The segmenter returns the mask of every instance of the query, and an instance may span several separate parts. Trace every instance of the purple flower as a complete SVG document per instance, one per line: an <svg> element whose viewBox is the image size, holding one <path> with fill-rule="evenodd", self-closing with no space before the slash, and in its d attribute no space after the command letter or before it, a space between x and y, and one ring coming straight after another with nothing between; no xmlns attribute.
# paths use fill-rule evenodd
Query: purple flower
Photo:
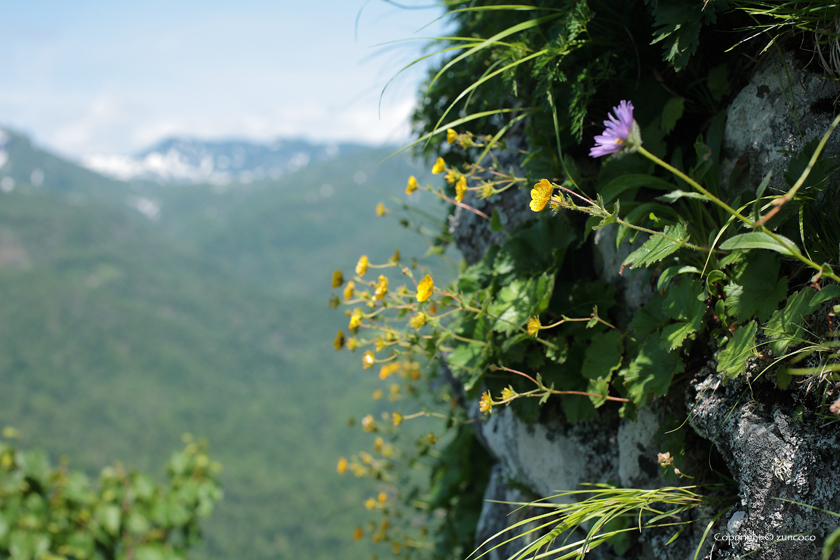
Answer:
<svg viewBox="0 0 840 560"><path fill-rule="evenodd" d="M594 157L599 157L617 152L627 147L631 148L639 143L638 139L638 128L633 118L633 106L631 102L622 100L617 107L613 107L614 116L610 113L608 121L603 121L606 128L603 134L595 137L596 146L592 147L589 156Z"/></svg>

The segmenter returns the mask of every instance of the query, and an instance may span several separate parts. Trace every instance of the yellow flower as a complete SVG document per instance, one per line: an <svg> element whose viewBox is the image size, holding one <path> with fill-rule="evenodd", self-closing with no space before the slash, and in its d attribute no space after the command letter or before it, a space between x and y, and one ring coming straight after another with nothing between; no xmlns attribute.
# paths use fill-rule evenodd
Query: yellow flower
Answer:
<svg viewBox="0 0 840 560"><path fill-rule="evenodd" d="M362 427L364 432L370 432L376 430L375 422L372 415L366 415L362 420Z"/></svg>
<svg viewBox="0 0 840 560"><path fill-rule="evenodd" d="M358 342L356 338L351 337L347 340L346 345L348 349L348 350L353 351L358 348Z"/></svg>
<svg viewBox="0 0 840 560"><path fill-rule="evenodd" d="M336 288L341 286L344 282L343 273L339 270L334 270L332 278L332 288Z"/></svg>
<svg viewBox="0 0 840 560"><path fill-rule="evenodd" d="M443 158L439 157L433 166L432 171L433 174L438 174L444 171L446 168Z"/></svg>
<svg viewBox="0 0 840 560"><path fill-rule="evenodd" d="M400 414L395 412L392 415L392 419L394 426L399 426L402 422L404 417Z"/></svg>
<svg viewBox="0 0 840 560"><path fill-rule="evenodd" d="M379 378L383 380L385 379L400 369L400 364L396 362L392 362L385 365L380 369Z"/></svg>
<svg viewBox="0 0 840 560"><path fill-rule="evenodd" d="M495 192L494 188L492 184L488 182L484 183L481 189L480 194L481 197L486 199L491 197Z"/></svg>
<svg viewBox="0 0 840 560"><path fill-rule="evenodd" d="M376 501L372 498L368 498L365 502L364 504L366 509L371 510L375 508L376 506Z"/></svg>
<svg viewBox="0 0 840 560"><path fill-rule="evenodd" d="M386 493L384 492L380 492L377 498L378 502L380 503L384 503L386 502L388 498Z"/></svg>
<svg viewBox="0 0 840 560"><path fill-rule="evenodd" d="M380 351L385 347L385 343L381 336L375 340L375 347L377 351Z"/></svg>
<svg viewBox="0 0 840 560"><path fill-rule="evenodd" d="M348 465L347 460L343 457L341 457L338 462L337 466L337 470L338 474L342 475L345 474Z"/></svg>
<svg viewBox="0 0 840 560"><path fill-rule="evenodd" d="M364 533L363 529L361 527L357 527L354 532L353 535L353 539L357 541L361 539L363 537Z"/></svg>
<svg viewBox="0 0 840 560"><path fill-rule="evenodd" d="M345 345L345 337L343 331L339 330L336 337L334 341L334 346L337 351L342 349Z"/></svg>
<svg viewBox="0 0 840 560"><path fill-rule="evenodd" d="M436 443L437 439L435 435L431 433L430 433L425 436L426 441L431 445L432 445Z"/></svg>
<svg viewBox="0 0 840 560"><path fill-rule="evenodd" d="M417 293L416 298L418 302L423 302L427 301L432 294L434 290L434 283L432 278L427 274L418 284L417 289Z"/></svg>
<svg viewBox="0 0 840 560"><path fill-rule="evenodd" d="M353 281L349 281L343 292L344 301L348 301L352 299L355 293L355 285Z"/></svg>
<svg viewBox="0 0 840 560"><path fill-rule="evenodd" d="M448 129L447 132L447 140L448 144L453 144L457 139L458 135L456 131L452 129Z"/></svg>
<svg viewBox="0 0 840 560"><path fill-rule="evenodd" d="M539 331L541 327L541 322L537 316L533 316L528 320L527 327L527 331L528 335L536 336Z"/></svg>
<svg viewBox="0 0 840 560"><path fill-rule="evenodd" d="M407 185L406 190L406 194L411 194L419 188L418 182L414 176L410 176Z"/></svg>
<svg viewBox="0 0 840 560"><path fill-rule="evenodd" d="M552 184L547 179L542 179L531 191L531 196L532 200L530 204L531 211L538 212L544 209L544 208L551 198L554 188Z"/></svg>
<svg viewBox="0 0 840 560"><path fill-rule="evenodd" d="M466 193L467 189L467 185L466 176L462 175L458 180L456 187L456 202L462 202Z"/></svg>
<svg viewBox="0 0 840 560"><path fill-rule="evenodd" d="M509 399L513 398L517 393L510 386L503 389L501 395L503 400L507 401Z"/></svg>
<svg viewBox="0 0 840 560"><path fill-rule="evenodd" d="M383 394L383 392L379 389L378 389L373 392L372 397L374 400L378 400L382 398Z"/></svg>
<svg viewBox="0 0 840 560"><path fill-rule="evenodd" d="M373 298L375 300L380 300L384 298L387 292L388 284L388 279L384 275L380 275L376 284L375 288L375 292Z"/></svg>
<svg viewBox="0 0 840 560"><path fill-rule="evenodd" d="M362 311L358 308L353 310L350 320L349 325L349 329L353 330L357 328L361 325L362 315Z"/></svg>
<svg viewBox="0 0 840 560"><path fill-rule="evenodd" d="M424 312L419 312L410 319L409 324L413 329L419 329L423 327L426 323L427 317Z"/></svg>
<svg viewBox="0 0 840 560"><path fill-rule="evenodd" d="M485 391L482 395L480 399L479 405L481 413L486 413L490 412L494 403L493 402L489 393L489 392Z"/></svg>
<svg viewBox="0 0 840 560"><path fill-rule="evenodd" d="M379 202L376 206L375 213L376 211L376 216L379 217L384 216L387 212L387 210L383 203Z"/></svg>
<svg viewBox="0 0 840 560"><path fill-rule="evenodd" d="M372 367L375 363L375 357L373 353L369 350L364 352L362 360L363 362L363 369L368 369Z"/></svg>
<svg viewBox="0 0 840 560"><path fill-rule="evenodd" d="M374 449L377 453L381 451L383 447L384 443L383 438L378 436L375 440L374 445Z"/></svg>
<svg viewBox="0 0 840 560"><path fill-rule="evenodd" d="M359 260L355 268L356 274L360 276L364 276L368 268L369 264L368 258L366 255L362 255Z"/></svg>
<svg viewBox="0 0 840 560"><path fill-rule="evenodd" d="M454 168L447 171L445 175L445 179L448 184L452 184L456 182L461 174Z"/></svg>

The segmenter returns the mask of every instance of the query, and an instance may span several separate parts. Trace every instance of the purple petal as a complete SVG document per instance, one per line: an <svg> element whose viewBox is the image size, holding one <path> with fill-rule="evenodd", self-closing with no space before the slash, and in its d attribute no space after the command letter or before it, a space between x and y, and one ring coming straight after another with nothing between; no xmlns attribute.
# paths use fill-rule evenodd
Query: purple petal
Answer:
<svg viewBox="0 0 840 560"><path fill-rule="evenodd" d="M616 152L621 150L631 133L633 124L633 106L631 102L622 99L619 105L613 108L613 114L608 115L609 120L604 121L605 130L603 134L595 137L594 139L597 145L590 150L590 157L599 157Z"/></svg>

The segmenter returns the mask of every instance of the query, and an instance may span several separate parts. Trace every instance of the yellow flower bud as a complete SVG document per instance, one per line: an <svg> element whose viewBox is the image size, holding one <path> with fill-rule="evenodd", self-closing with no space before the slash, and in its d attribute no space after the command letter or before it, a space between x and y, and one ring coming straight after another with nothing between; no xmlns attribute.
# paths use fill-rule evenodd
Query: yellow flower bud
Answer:
<svg viewBox="0 0 840 560"><path fill-rule="evenodd" d="M368 268L369 264L368 258L366 255L362 255L359 260L355 268L355 271L358 276L364 276Z"/></svg>
<svg viewBox="0 0 840 560"><path fill-rule="evenodd" d="M350 320L348 329L352 330L357 328L361 325L362 315L362 311L358 308L353 310Z"/></svg>
<svg viewBox="0 0 840 560"><path fill-rule="evenodd" d="M364 533L363 529L361 527L357 527L354 532L353 535L353 539L357 541L361 539L363 537Z"/></svg>
<svg viewBox="0 0 840 560"><path fill-rule="evenodd" d="M376 506L376 501L372 498L368 498L365 502L364 504L366 509L371 510L375 508Z"/></svg>
<svg viewBox="0 0 840 560"><path fill-rule="evenodd" d="M527 331L528 335L536 336L541 328L541 322L537 316L533 316L528 320L527 327Z"/></svg>
<svg viewBox="0 0 840 560"><path fill-rule="evenodd" d="M447 140L448 144L453 144L457 139L458 135L456 131L452 129L448 129L447 132Z"/></svg>
<svg viewBox="0 0 840 560"><path fill-rule="evenodd" d="M349 281L343 292L344 301L348 301L352 299L355 293L355 285L353 281Z"/></svg>
<svg viewBox="0 0 840 560"><path fill-rule="evenodd" d="M342 475L345 474L348 465L347 460L343 457L341 457L338 462L337 466L337 470L338 474Z"/></svg>
<svg viewBox="0 0 840 560"><path fill-rule="evenodd" d="M345 345L345 337L343 331L339 330L336 337L334 341L334 346L337 351L342 349Z"/></svg>
<svg viewBox="0 0 840 560"><path fill-rule="evenodd" d="M344 282L343 273L339 270L334 270L332 278L332 288L336 288L341 286Z"/></svg>
<svg viewBox="0 0 840 560"><path fill-rule="evenodd" d="M375 213L376 211L376 216L379 217L383 216L387 213L387 209L386 208L382 202L378 202L376 206Z"/></svg>
<svg viewBox="0 0 840 560"><path fill-rule="evenodd" d="M414 176L410 176L407 185L406 190L406 194L411 194L419 188L418 182Z"/></svg>
<svg viewBox="0 0 840 560"><path fill-rule="evenodd" d="M384 275L380 275L378 279L377 283L375 287L375 292L373 298L375 300L382 300L385 296L387 292L388 284L388 279Z"/></svg>
<svg viewBox="0 0 840 560"><path fill-rule="evenodd" d="M388 498L386 493L384 492L380 492L377 498L378 502L380 503L384 503L386 502Z"/></svg>
<svg viewBox="0 0 840 560"><path fill-rule="evenodd" d="M455 198L457 202L463 202L467 189L467 183L466 176L462 175L458 180L456 187L456 196Z"/></svg>
<svg viewBox="0 0 840 560"><path fill-rule="evenodd" d="M374 391L372 395L373 400L379 400L382 398L383 394L383 392L379 389L378 389Z"/></svg>
<svg viewBox="0 0 840 560"><path fill-rule="evenodd" d="M443 159L444 158L439 157L433 166L432 171L433 174L437 174L441 173L446 169L446 165Z"/></svg>
<svg viewBox="0 0 840 560"><path fill-rule="evenodd" d="M394 426L398 426L402 423L403 417L401 414L394 412L392 415L392 419Z"/></svg>

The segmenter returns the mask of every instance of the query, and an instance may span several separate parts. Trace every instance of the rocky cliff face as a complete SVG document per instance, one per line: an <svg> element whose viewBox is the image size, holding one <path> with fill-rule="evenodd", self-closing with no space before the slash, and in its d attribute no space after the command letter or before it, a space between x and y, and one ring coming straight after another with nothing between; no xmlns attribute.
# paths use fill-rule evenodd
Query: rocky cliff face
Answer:
<svg viewBox="0 0 840 560"><path fill-rule="evenodd" d="M480 414L476 402L466 403L477 423L477 434L496 460L478 530L477 546L527 516L527 511L500 502L525 502L580 488L583 483L611 482L626 488L656 488L676 483L665 481L656 458L665 427L666 408L688 420L684 428L699 446L707 446L698 461L707 461L731 479L729 503L735 505L725 511L703 539L707 521L695 523L671 544L666 544L675 531L644 531L624 558L667 560L693 558L701 542L699 558L717 560L747 557L758 560L820 559L824 540L840 523L840 519L822 511L840 512L840 424L809 414L819 408L807 380L783 392L764 370L769 364L757 359L748 363L748 371L725 385L712 362L701 368L689 385L673 386L668 398L646 405L633 421L605 413L596 421L570 425L546 406L538 423L527 425L509 409L494 410L488 418ZM736 166L746 171L740 187L753 189L770 170L774 174L770 185L786 189L782 176L792 151L801 149L807 140L824 134L833 116L834 84L804 69L796 56L769 57L758 65L749 83L734 100L728 111L722 168L726 181ZM610 230L601 230L591 243L604 280L617 286L630 313L639 308L650 294L648 285L632 275L618 276L619 266L631 249L625 246L616 252ZM491 243L504 239L489 230L487 222L459 209L451 221L451 230L469 264L478 261ZM482 203L479 208L489 215L495 206L508 230L531 218L526 190L510 190ZM509 558L540 531L518 542L505 544L488 555L491 560ZM586 558L615 558L610 547L599 547ZM828 155L840 154L840 136L835 135L828 148ZM534 528L523 526L492 544ZM713 516L719 512L694 512L698 516Z"/></svg>

